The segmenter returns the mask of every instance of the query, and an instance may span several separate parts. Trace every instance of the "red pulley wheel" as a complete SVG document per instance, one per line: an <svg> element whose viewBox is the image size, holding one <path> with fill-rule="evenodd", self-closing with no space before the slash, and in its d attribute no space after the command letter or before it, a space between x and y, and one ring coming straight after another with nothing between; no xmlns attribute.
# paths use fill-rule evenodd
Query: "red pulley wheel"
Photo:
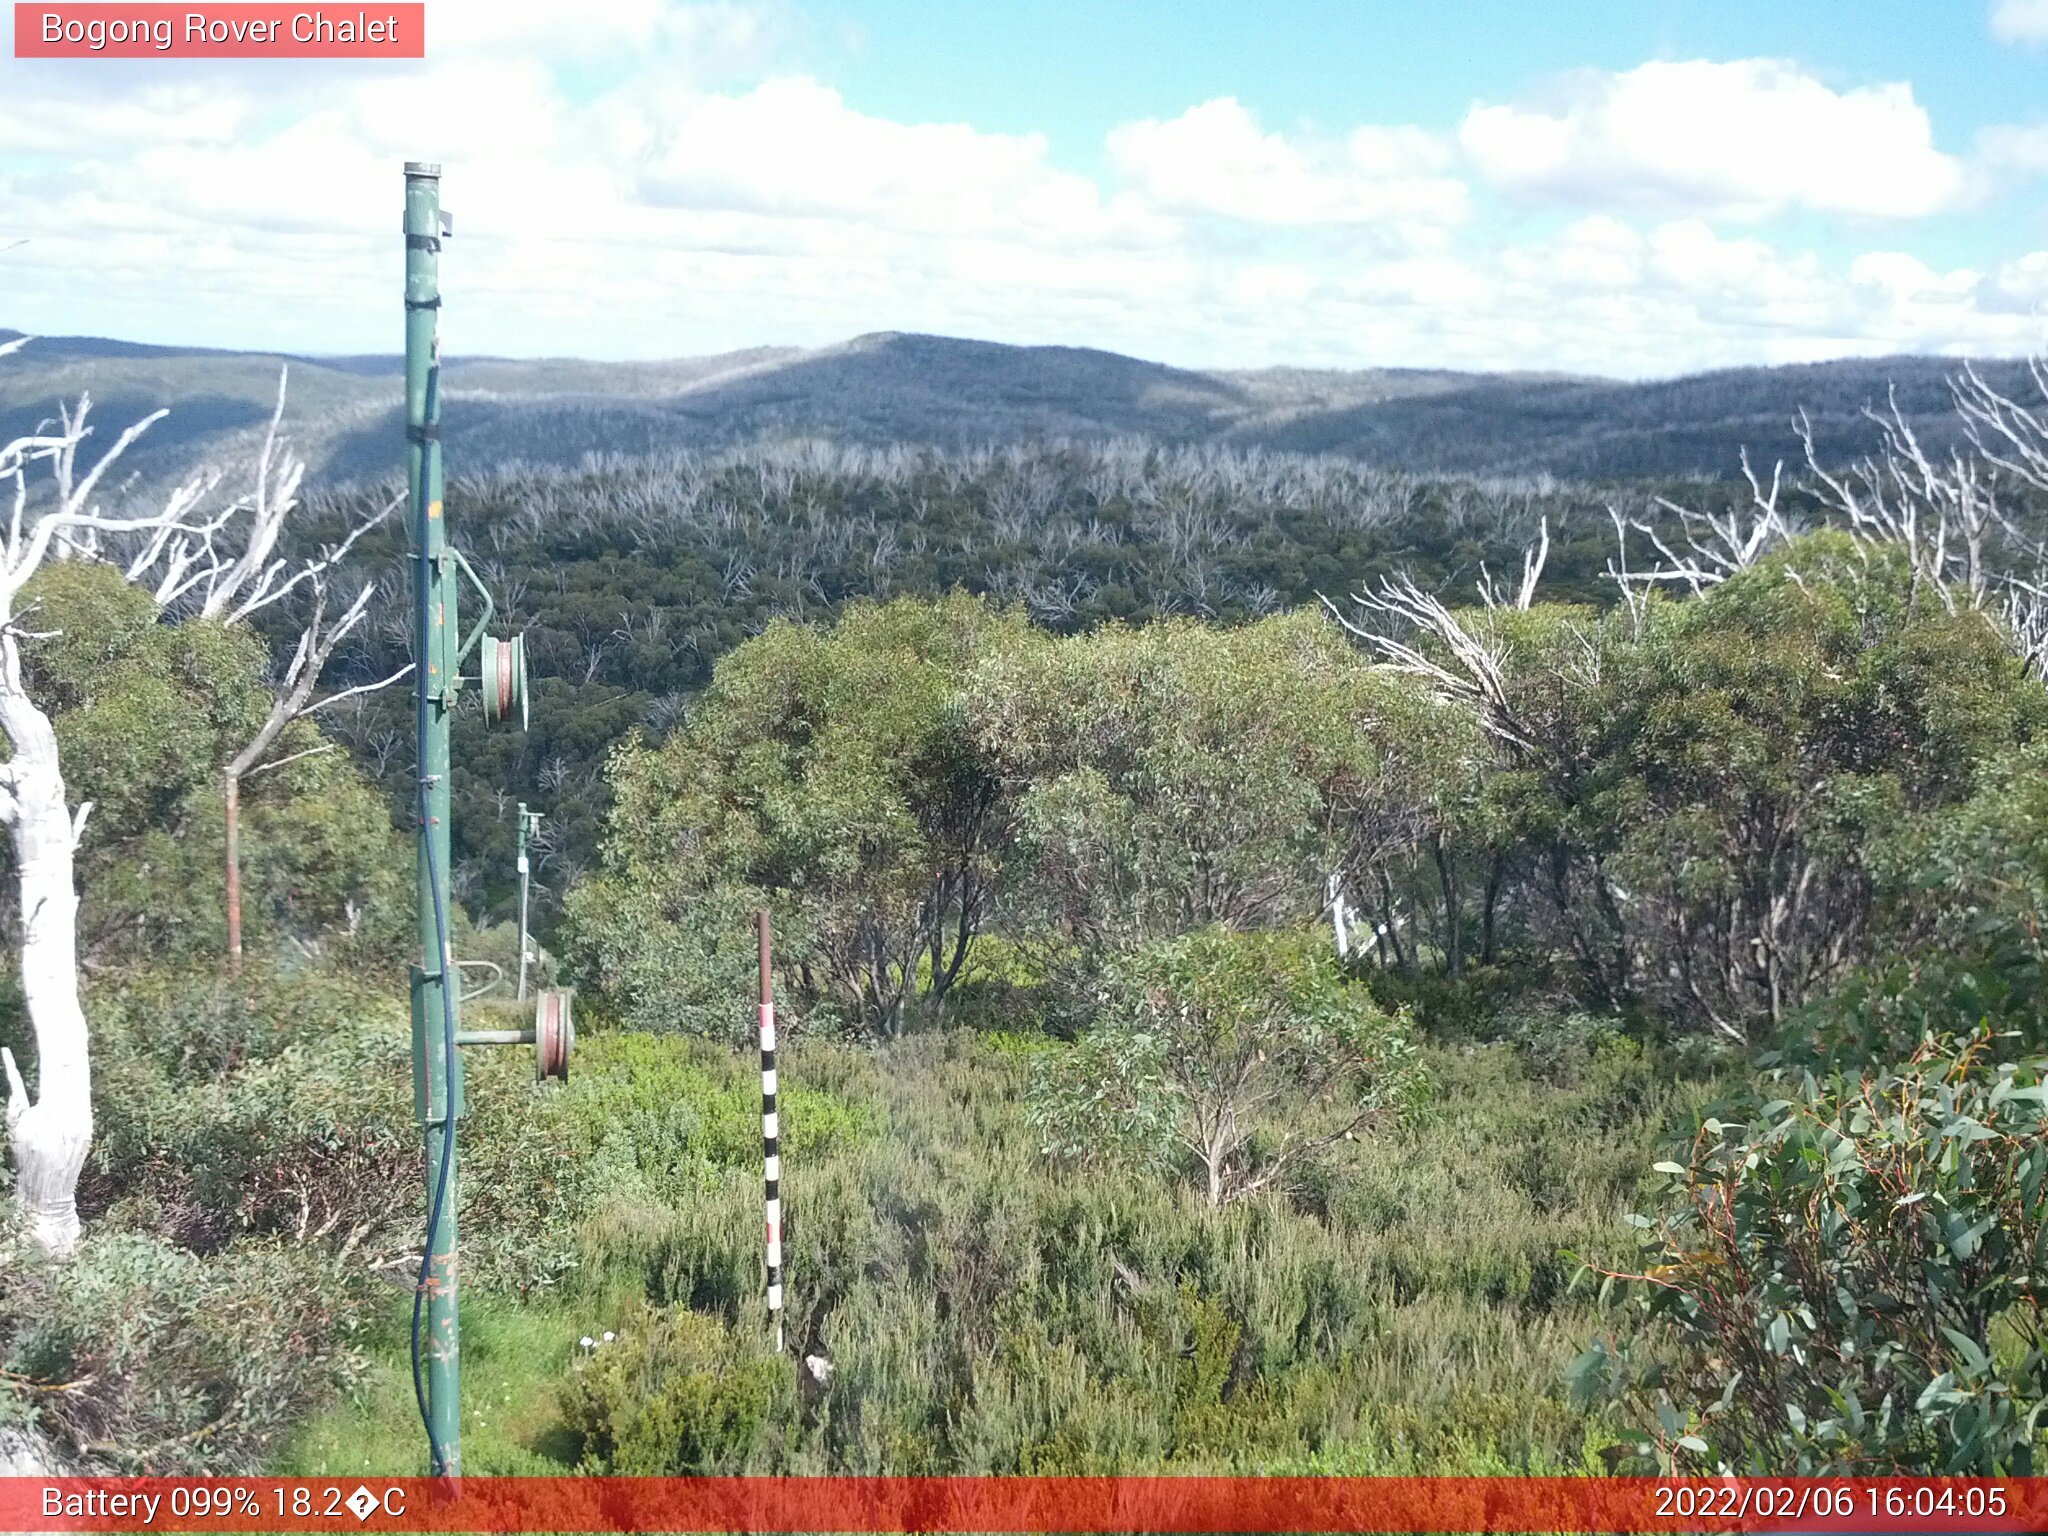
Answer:
<svg viewBox="0 0 2048 1536"><path fill-rule="evenodd" d="M494 725L516 723L524 730L526 723L527 707L524 644L523 634L504 640L486 634L482 637L479 659L479 681L485 721Z"/></svg>
<svg viewBox="0 0 2048 1536"><path fill-rule="evenodd" d="M535 1040L537 1077L541 1080L549 1078L566 1081L574 1038L574 1029L571 1011L572 992L568 989L543 989L536 996Z"/></svg>
<svg viewBox="0 0 2048 1536"><path fill-rule="evenodd" d="M501 720L510 718L514 699L514 654L510 645L502 643L495 647L495 675L491 680L495 703L494 716Z"/></svg>

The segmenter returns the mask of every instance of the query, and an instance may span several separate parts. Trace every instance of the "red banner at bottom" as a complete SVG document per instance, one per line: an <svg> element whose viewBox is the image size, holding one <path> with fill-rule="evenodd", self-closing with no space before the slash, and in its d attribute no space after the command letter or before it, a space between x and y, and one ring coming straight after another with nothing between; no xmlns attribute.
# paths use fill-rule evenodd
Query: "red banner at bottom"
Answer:
<svg viewBox="0 0 2048 1536"><path fill-rule="evenodd" d="M362 1479L0 1479L0 1531L790 1532L1070 1532L1074 1533L1317 1532L2048 1532L2048 1479L1777 1479L1188 1477L815 1477Z"/></svg>

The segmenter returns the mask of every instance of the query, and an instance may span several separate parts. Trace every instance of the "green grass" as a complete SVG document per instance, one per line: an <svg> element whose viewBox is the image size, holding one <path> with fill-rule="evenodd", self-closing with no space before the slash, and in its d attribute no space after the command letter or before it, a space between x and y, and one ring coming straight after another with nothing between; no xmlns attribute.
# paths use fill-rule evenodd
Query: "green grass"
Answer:
<svg viewBox="0 0 2048 1536"><path fill-rule="evenodd" d="M462 1305L464 1470L478 1475L552 1475L574 1469L563 1458L554 1388L578 1353L579 1337L600 1335L618 1321L620 1309L555 1303L521 1305L474 1293ZM408 1305L396 1307L390 1338L382 1340L371 1370L354 1392L303 1427L272 1470L281 1476L425 1475L428 1470L424 1434L415 1406L407 1350Z"/></svg>
<svg viewBox="0 0 2048 1536"><path fill-rule="evenodd" d="M522 1305L473 1287L464 1305L466 1465L473 1471L616 1471L1087 1472L1171 1470L1535 1473L1591 1468L1610 1427L1567 1404L1560 1373L1601 1325L1561 1251L1625 1256L1632 1236L1623 1220L1663 1136L1711 1091L1625 1040L1609 1041L1569 1071L1539 1077L1513 1046L1433 1047L1436 1101L1414 1125L1359 1142L1291 1193L1210 1212L1188 1184L1047 1165L1022 1111L1036 1043L954 1029L871 1051L800 1038L785 1047L785 1186L791 1344L826 1343L839 1369L821 1402L776 1388L761 1419L698 1434L721 1389L708 1360L763 1350L756 1087L751 1060L691 1041L597 1036L570 1093L549 1098L540 1118L587 1150L587 1178L558 1219L572 1224L576 1262L553 1291ZM279 1471L419 1471L421 1441L399 1332L356 1393L306 1428ZM616 1328L631 1369L579 1365L575 1340ZM697 1312L729 1342L691 1334L686 1359L661 1319L675 1308Z"/></svg>

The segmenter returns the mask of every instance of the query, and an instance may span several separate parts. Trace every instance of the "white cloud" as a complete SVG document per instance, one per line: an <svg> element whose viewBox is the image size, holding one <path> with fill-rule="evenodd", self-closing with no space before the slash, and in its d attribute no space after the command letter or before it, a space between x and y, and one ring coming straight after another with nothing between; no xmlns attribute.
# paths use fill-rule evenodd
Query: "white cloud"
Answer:
<svg viewBox="0 0 2048 1536"><path fill-rule="evenodd" d="M1359 128L1341 147L1320 154L1260 129L1251 113L1233 97L1206 101L1165 122L1149 119L1120 125L1109 133L1106 146L1112 169L1126 185L1164 209L1281 227L1328 225L1449 226L1462 220L1468 209L1464 184L1440 173L1450 156L1440 141L1418 129Z"/></svg>
<svg viewBox="0 0 2048 1536"><path fill-rule="evenodd" d="M1940 266L1897 234L1822 258L1768 227L1726 225L1767 211L1901 212L1961 194L1905 86L1833 93L1786 65L1661 65L1574 80L1551 102L1475 108L1455 137L1394 123L1278 132L1229 96L1114 128L1094 176L1061 159L1047 133L903 120L868 110L779 53L780 12L722 1L624 0L578 13L536 0L501 0L504 30L480 25L478 0L434 0L435 42L424 64L275 71L109 65L51 68L0 56L0 231L32 240L0 256L0 325L304 351L390 350L397 344L393 270L399 162L440 158L458 231L444 258L451 351L660 357L897 328L1101 346L1184 363L1550 367L1629 375L1910 348L2014 353L2041 344L2048 252ZM1585 205L1563 226L1474 207L1463 182L1476 169L1501 186ZM1988 130L1976 158L2020 168L2048 155L2048 129Z"/></svg>
<svg viewBox="0 0 2048 1536"><path fill-rule="evenodd" d="M2005 43L2036 44L2048 41L2048 0L1995 0L1990 12L1989 25L1993 36Z"/></svg>
<svg viewBox="0 0 2048 1536"><path fill-rule="evenodd" d="M2048 309L2048 250L2029 254L2001 264L1994 276L1984 297L1985 307L1992 309L2006 309L2038 316Z"/></svg>
<svg viewBox="0 0 2048 1536"><path fill-rule="evenodd" d="M50 154L75 152L81 148L134 147L166 143L227 144L233 141L247 118L242 102L193 84L171 84L139 89L131 99L102 103L93 117L85 144L81 146L78 121L67 121L63 115L33 109L0 113L0 151Z"/></svg>
<svg viewBox="0 0 2048 1536"><path fill-rule="evenodd" d="M805 78L772 79L742 96L704 95L683 102L663 101L647 118L619 127L642 150L636 185L651 203L663 206L769 215L857 220L870 226L956 234L1000 229L1070 238L1109 234L1119 221L1104 205L1093 180L1050 168L1044 134L987 134L964 124L904 124L851 110L837 92ZM1135 232L1140 220L1122 223L1124 233Z"/></svg>
<svg viewBox="0 0 2048 1536"><path fill-rule="evenodd" d="M1941 274L1912 254L1896 251L1875 251L1862 254L1851 262L1848 275L1851 283L1878 290L1895 300L1938 299L1967 299L1981 281L1980 275L1965 268Z"/></svg>
<svg viewBox="0 0 2048 1536"><path fill-rule="evenodd" d="M1966 190L1963 164L1934 148L1931 123L1905 82L1835 91L1787 61L1753 59L1730 62L1649 62L1623 73L1587 72L1560 82L1559 99L1547 105L1481 104L1469 111L1460 128L1460 142L1482 176L1507 189L1593 207L1650 209L1749 220L1794 210L1893 218L1923 217L1956 202Z"/></svg>
<svg viewBox="0 0 2048 1536"><path fill-rule="evenodd" d="M1995 125L1983 129L1978 135L1976 148L1977 158L1983 165L1993 170L2016 172L2022 175L2048 173L2048 121L2027 124Z"/></svg>

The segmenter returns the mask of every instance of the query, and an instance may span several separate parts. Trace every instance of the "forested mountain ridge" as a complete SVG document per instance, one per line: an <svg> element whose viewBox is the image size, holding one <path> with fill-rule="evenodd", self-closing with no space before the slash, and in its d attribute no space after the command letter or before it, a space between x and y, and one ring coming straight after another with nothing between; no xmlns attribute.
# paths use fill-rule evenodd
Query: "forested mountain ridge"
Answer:
<svg viewBox="0 0 2048 1536"><path fill-rule="evenodd" d="M1489 374L1420 369L1195 371L1086 348L1021 346L913 334L877 333L821 349L769 348L652 363L454 358L446 364L447 437L456 470L487 470L518 462L575 466L587 456L697 451L808 437L866 446L909 444L956 448L1058 439L1143 438L1164 443L1324 453L1409 472L1611 479L1729 474L1744 446L1761 459L1797 456L1793 419L1804 408L1831 452L1853 456L1877 443L1861 411L1895 391L1901 408L1932 447L1945 447L1954 431L1946 380L1955 359L1906 356L1719 371L1648 383L1550 374ZM109 419L129 420L168 404L176 409L134 452L133 466L157 475L231 452L268 417L280 363L292 365L292 423L316 484L385 476L397 462L398 357L303 357L45 336L23 351L0 387L0 431L21 431L83 388L91 390ZM2017 384L2018 364L1986 364L1995 382Z"/></svg>

